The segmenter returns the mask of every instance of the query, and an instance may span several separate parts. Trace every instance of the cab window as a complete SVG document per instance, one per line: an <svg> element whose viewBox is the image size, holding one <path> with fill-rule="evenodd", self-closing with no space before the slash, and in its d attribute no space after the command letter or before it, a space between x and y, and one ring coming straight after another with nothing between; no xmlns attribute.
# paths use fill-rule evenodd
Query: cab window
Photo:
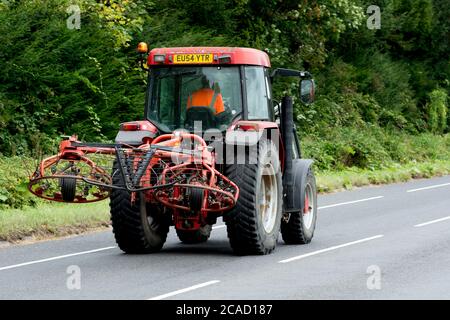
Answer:
<svg viewBox="0 0 450 320"><path fill-rule="evenodd" d="M227 129L233 119L242 113L242 101L240 75L239 66L210 66L204 67L194 66L176 67L166 67L151 69L148 94L147 118L163 131L168 132L182 128L192 131L194 122L202 122L203 129L215 128L223 131Z"/></svg>
<svg viewBox="0 0 450 320"><path fill-rule="evenodd" d="M270 119L269 106L269 100L266 81L266 77L265 72L263 67L247 66L245 69L245 75L247 98L247 105L248 111L247 118L250 120L266 120Z"/></svg>

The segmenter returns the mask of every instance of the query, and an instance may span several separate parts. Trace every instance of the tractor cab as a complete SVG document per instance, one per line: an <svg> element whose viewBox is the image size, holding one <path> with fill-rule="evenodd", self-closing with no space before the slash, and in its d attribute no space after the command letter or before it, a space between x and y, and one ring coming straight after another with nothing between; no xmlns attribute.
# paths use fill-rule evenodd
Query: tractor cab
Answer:
<svg viewBox="0 0 450 320"><path fill-rule="evenodd" d="M177 129L185 129L191 132L203 132L209 129L224 131L236 120L251 120L274 121L270 76L269 72L270 64L267 54L259 50L246 48L212 48L185 48L153 49L148 56L147 63L149 70L148 92L146 106L146 118L154 124L161 132L171 132Z"/></svg>

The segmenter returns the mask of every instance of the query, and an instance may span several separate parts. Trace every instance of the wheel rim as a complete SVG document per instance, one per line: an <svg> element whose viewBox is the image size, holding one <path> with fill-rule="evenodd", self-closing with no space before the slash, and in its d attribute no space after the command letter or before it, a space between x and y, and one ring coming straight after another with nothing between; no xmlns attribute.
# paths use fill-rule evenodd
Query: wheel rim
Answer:
<svg viewBox="0 0 450 320"><path fill-rule="evenodd" d="M258 203L259 207L259 212L261 216L261 220L264 228L267 233L270 233L273 229L275 225L276 221L278 202L278 189L276 176L275 171L272 164L266 164L263 170L263 173L261 179L261 186L260 186Z"/></svg>
<svg viewBox="0 0 450 320"><path fill-rule="evenodd" d="M310 229L314 220L315 205L315 201L313 193L313 190L310 184L307 184L307 185L305 189L305 204L303 210L303 220L304 224L307 229Z"/></svg>

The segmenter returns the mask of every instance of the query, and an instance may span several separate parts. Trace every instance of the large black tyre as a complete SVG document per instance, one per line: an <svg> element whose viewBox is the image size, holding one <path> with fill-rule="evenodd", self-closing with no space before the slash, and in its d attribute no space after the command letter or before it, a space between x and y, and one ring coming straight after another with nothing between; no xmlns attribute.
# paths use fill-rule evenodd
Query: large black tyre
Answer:
<svg viewBox="0 0 450 320"><path fill-rule="evenodd" d="M240 195L235 207L225 215L228 235L232 249L237 255L261 255L270 253L275 249L280 229L282 209L282 178L278 151L273 142L264 139L258 145L255 151L250 150L246 152L247 164L230 164L226 166L226 176L239 187ZM271 199L262 205L263 200ZM267 211L272 213L268 219ZM265 211L267 215L262 216ZM256 157L256 161L251 160Z"/></svg>
<svg viewBox="0 0 450 320"><path fill-rule="evenodd" d="M187 244L195 244L205 242L209 239L211 233L212 227L211 225L206 225L197 230L193 231L187 230L176 230L177 235L180 241Z"/></svg>
<svg viewBox="0 0 450 320"><path fill-rule="evenodd" d="M302 206L302 211L291 213L288 222L284 221L282 222L281 227L282 238L286 244L305 244L310 243L313 237L317 218L317 198L316 183L313 171L309 168L306 178L305 184L302 191L305 195L295 195L304 199L309 199L307 200L303 200Z"/></svg>
<svg viewBox="0 0 450 320"><path fill-rule="evenodd" d="M140 193L136 194L136 199L133 204L131 201L131 193L127 191L123 190L112 189L110 197L110 209L113 232L117 243L120 249L126 253L151 253L159 251L165 242L169 231L169 224L168 220L158 208L146 203L144 198ZM113 185L123 185L122 177L118 171L118 166L116 161L113 166Z"/></svg>

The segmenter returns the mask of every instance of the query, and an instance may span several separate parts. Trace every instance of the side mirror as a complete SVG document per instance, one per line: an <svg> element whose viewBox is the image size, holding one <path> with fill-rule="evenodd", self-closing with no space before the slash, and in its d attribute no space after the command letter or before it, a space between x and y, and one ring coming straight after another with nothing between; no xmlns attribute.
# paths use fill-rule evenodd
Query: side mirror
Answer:
<svg viewBox="0 0 450 320"><path fill-rule="evenodd" d="M314 102L315 98L315 83L313 79L302 79L300 83L300 100L305 104L310 104Z"/></svg>

